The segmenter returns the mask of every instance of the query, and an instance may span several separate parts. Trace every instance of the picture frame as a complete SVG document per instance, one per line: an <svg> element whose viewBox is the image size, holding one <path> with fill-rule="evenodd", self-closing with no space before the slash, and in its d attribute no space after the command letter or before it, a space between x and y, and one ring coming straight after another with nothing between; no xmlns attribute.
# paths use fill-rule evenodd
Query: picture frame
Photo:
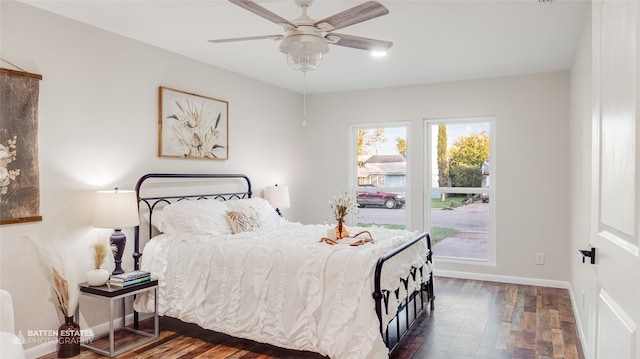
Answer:
<svg viewBox="0 0 640 359"><path fill-rule="evenodd" d="M228 101L221 100L192 93L161 86L159 88L158 157L220 160L228 160Z"/></svg>
<svg viewBox="0 0 640 359"><path fill-rule="evenodd" d="M40 212L40 189L38 155L38 122L39 84L42 79L42 75L8 69L0 68L0 98L4 99L0 111L0 225L43 221Z"/></svg>

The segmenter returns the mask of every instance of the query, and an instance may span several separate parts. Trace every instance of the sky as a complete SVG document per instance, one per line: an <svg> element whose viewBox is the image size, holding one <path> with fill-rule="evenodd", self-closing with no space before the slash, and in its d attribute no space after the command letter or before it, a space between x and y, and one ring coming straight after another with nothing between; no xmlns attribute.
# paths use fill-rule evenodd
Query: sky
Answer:
<svg viewBox="0 0 640 359"><path fill-rule="evenodd" d="M472 123L447 124L447 137L448 147L451 147L454 142L461 136L466 135L473 133L480 133L485 132L489 133L489 122L475 122ZM437 124L433 132L435 135L434 137L437 141Z"/></svg>
<svg viewBox="0 0 640 359"><path fill-rule="evenodd" d="M489 122L475 122L471 123L447 124L447 134L448 146L450 147L456 139L463 135L467 135L474 132L476 133L489 132ZM393 155L398 154L395 139L398 137L407 139L406 127L386 127L385 130L384 135L388 140L384 143L378 145L378 155ZM432 134L434 143L437 141L437 124ZM375 151L371 149L370 153L375 155Z"/></svg>
<svg viewBox="0 0 640 359"><path fill-rule="evenodd" d="M400 137L406 139L406 127L389 127L385 129L384 135L388 140L386 142L377 146L378 150L377 154L382 155L395 155L399 154L396 145L396 138ZM375 151L370 151L371 154L375 154Z"/></svg>

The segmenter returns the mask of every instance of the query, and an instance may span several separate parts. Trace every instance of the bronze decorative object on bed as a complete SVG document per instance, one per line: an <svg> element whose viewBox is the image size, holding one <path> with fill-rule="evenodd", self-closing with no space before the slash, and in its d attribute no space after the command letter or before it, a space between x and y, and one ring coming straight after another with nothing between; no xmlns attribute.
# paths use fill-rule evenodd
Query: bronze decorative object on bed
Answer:
<svg viewBox="0 0 640 359"><path fill-rule="evenodd" d="M363 241L354 247L344 239L332 245L318 242L332 226L326 225L304 225L287 221L275 213L275 209L263 198L252 198L251 182L247 176L239 174L149 174L142 177L136 186L140 208L141 226L135 228L134 269L148 270L160 280L158 295L147 294L137 298L134 307L144 313L158 299L161 314L197 324L203 328L291 349L313 351L335 359L350 358L385 358L396 346L411 325L429 305L432 311L434 302L429 234L374 227L352 241ZM235 211L252 211L262 226L245 232L231 232L224 220L225 207ZM216 181L220 183L220 190L213 190L206 185ZM145 243L144 256L140 253L140 243ZM211 223L202 221L209 217Z"/></svg>

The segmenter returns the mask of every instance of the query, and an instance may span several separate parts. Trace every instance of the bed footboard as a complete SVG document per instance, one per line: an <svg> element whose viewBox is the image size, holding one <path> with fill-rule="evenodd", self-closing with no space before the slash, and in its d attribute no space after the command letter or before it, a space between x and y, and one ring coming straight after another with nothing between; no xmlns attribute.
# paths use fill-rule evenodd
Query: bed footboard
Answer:
<svg viewBox="0 0 640 359"><path fill-rule="evenodd" d="M433 274L430 269L432 260L431 241L429 233L424 233L413 240L379 258L375 270L373 297L375 301L376 313L380 322L380 330L383 340L391 353L400 341L423 311L429 302L430 310L434 310ZM382 288L381 282L382 272L385 263L405 250L415 245L421 241L426 241L427 250L425 261L426 266L419 268L412 267L405 277L400 279L400 288L405 290L390 291ZM425 274L429 280L425 282L421 280L418 288L412 289L408 284L418 278L425 278ZM386 324L385 318L395 310L395 317ZM423 273L426 269L430 273Z"/></svg>

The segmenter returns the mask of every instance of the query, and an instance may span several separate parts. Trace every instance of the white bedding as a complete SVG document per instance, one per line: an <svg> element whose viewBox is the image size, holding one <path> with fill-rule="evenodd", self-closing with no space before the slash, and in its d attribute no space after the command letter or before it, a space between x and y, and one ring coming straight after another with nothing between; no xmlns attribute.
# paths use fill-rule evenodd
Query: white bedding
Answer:
<svg viewBox="0 0 640 359"><path fill-rule="evenodd" d="M387 358L389 352L382 340L373 300L373 272L378 258L403 243L416 237L417 233L379 228L369 228L375 242L355 247L347 245L330 245L319 242L329 227L325 225L305 225L284 221L280 225L263 228L253 232L212 235L159 235L146 244L142 261L142 269L149 271L159 280L158 310L160 315L174 317L187 322L195 323L204 328L286 348L317 352L335 359ZM424 265L426 246L422 240L419 245L391 261L383 271L383 289L394 290L400 286L398 278L404 276L410 266L425 267L424 278L417 278L412 287L428 280L428 268ZM153 312L153 292L138 297L135 304L136 311ZM360 228L348 228L353 235Z"/></svg>

